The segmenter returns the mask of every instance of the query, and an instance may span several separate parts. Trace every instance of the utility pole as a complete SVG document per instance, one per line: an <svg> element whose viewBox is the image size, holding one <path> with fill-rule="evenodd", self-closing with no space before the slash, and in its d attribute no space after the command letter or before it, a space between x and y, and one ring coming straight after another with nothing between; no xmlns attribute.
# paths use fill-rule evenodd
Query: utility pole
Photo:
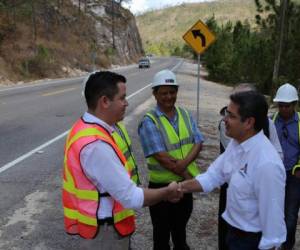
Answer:
<svg viewBox="0 0 300 250"><path fill-rule="evenodd" d="M280 3L280 9L281 7L280 14L280 21L279 38L277 42L276 51L277 52L274 64L273 75L272 79L271 94L273 96L275 92L276 85L278 84L278 79L280 64L281 56L282 52L282 48L284 39L285 21L286 11L288 4L288 0L281 0Z"/></svg>

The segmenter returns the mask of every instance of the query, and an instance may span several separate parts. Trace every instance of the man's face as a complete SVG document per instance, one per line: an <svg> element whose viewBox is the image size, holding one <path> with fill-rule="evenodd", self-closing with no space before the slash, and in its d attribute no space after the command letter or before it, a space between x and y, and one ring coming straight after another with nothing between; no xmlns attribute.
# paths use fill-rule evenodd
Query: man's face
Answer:
<svg viewBox="0 0 300 250"><path fill-rule="evenodd" d="M119 83L118 84L118 92L114 97L112 101L111 99L109 104L108 111L112 120L113 120L113 124L114 123L118 122L124 119L126 108L128 105L128 103L126 99L126 84L121 82Z"/></svg>
<svg viewBox="0 0 300 250"><path fill-rule="evenodd" d="M173 86L161 86L154 94L157 104L160 108L165 109L173 108L176 102L177 96L177 89Z"/></svg>
<svg viewBox="0 0 300 250"><path fill-rule="evenodd" d="M278 105L278 110L281 117L286 120L290 119L294 114L295 104L293 103L289 103L279 102Z"/></svg>
<svg viewBox="0 0 300 250"><path fill-rule="evenodd" d="M236 104L232 102L230 102L225 113L224 122L225 122L226 134L227 136L232 138L238 141L240 141L244 138L246 130L246 126L245 122L243 122L242 123L241 118L238 112L239 106Z"/></svg>

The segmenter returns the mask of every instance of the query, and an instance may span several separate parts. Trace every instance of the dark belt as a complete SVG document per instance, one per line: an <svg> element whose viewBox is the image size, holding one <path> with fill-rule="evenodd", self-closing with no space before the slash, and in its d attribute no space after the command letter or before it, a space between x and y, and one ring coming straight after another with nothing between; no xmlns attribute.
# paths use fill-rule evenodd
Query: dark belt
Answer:
<svg viewBox="0 0 300 250"><path fill-rule="evenodd" d="M113 225L114 223L114 221L112 217L108 217L103 219L98 219L98 225L102 225L106 224L109 225Z"/></svg>
<svg viewBox="0 0 300 250"><path fill-rule="evenodd" d="M230 225L229 226L229 230L234 234L239 237L249 237L253 236L251 237L255 236L259 237L263 234L260 232L250 232L244 231L235 227L234 227Z"/></svg>

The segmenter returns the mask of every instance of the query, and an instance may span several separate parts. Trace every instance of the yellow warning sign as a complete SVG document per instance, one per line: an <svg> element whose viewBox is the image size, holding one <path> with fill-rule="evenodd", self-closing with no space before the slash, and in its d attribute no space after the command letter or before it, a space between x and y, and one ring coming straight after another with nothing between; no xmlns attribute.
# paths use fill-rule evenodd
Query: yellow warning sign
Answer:
<svg viewBox="0 0 300 250"><path fill-rule="evenodd" d="M197 54L201 54L216 40L215 36L204 23L200 20L198 20L183 36L183 38L187 44L189 44Z"/></svg>

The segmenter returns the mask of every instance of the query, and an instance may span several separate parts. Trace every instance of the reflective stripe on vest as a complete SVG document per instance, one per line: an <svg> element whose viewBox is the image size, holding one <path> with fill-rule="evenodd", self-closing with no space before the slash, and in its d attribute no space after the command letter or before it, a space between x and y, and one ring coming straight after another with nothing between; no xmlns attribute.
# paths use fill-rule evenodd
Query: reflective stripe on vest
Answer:
<svg viewBox="0 0 300 250"><path fill-rule="evenodd" d="M193 141L193 136L192 127L189 114L185 109L181 108L176 108L178 119L178 134L168 120L164 115L158 117L155 111L153 110L147 113L146 116L150 117L153 121L161 133L166 147L169 154L176 159L182 159L186 157L194 146ZM168 183L172 181L178 181L182 180L182 177L177 175L163 167L159 163L153 156L147 157L147 163L149 170L149 178L151 182L160 183ZM199 169L194 160L187 168L188 172L194 177L200 173Z"/></svg>
<svg viewBox="0 0 300 250"><path fill-rule="evenodd" d="M298 140L299 144L300 144L300 113L298 112L297 111L298 119L298 136L299 138L298 137L299 142ZM296 165L292 168L292 173L294 176L295 171L299 169L300 167L300 159L298 159L298 161ZM276 119L278 116L278 112L276 112L273 116L272 120L274 123L275 124Z"/></svg>
<svg viewBox="0 0 300 250"><path fill-rule="evenodd" d="M121 121L115 125L118 131L114 131L112 135L116 143L122 152L126 159L126 168L131 174L131 178L134 182L139 184L140 182L139 180L137 166L136 161L132 153L131 142L130 138L124 125ZM122 135L120 134L118 133L122 133Z"/></svg>
<svg viewBox="0 0 300 250"><path fill-rule="evenodd" d="M107 143L113 148L120 160L125 166L126 162L126 159L117 146L107 131L100 126L93 124L84 123L81 119L75 123L68 136L65 148L63 180L63 197L64 213L65 227L67 232L73 234L79 234L85 238L92 238L96 236L98 230L97 219L97 212L99 204L99 193L97 189L84 174L80 162L80 152L88 144L97 140L101 140ZM114 200L113 213L114 224L117 231L121 236L126 236L134 232L135 228L134 218L134 214L133 210L125 209L121 204Z"/></svg>

